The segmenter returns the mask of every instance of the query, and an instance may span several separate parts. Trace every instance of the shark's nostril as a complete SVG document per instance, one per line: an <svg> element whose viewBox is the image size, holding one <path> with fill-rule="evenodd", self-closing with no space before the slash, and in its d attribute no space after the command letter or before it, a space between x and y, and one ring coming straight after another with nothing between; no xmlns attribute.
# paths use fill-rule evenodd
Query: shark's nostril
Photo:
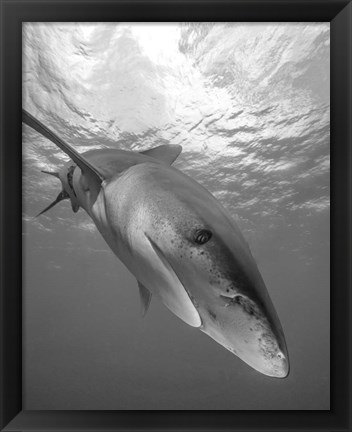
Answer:
<svg viewBox="0 0 352 432"><path fill-rule="evenodd" d="M240 304L242 304L244 300L244 297L240 295L236 295L233 299L233 302Z"/></svg>

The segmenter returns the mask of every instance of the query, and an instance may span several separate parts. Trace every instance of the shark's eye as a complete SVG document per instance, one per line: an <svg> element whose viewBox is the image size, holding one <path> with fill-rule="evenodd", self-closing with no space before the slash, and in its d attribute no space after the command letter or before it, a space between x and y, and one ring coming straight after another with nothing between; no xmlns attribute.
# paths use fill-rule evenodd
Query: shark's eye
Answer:
<svg viewBox="0 0 352 432"><path fill-rule="evenodd" d="M194 240L197 244L202 245L209 241L212 236L212 232L206 229L198 229L200 230L196 230L194 234Z"/></svg>

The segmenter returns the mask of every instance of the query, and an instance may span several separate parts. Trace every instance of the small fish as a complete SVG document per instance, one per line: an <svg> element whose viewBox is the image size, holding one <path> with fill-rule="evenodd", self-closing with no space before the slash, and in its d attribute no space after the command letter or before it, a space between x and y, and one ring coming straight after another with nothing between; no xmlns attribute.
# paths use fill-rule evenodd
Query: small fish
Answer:
<svg viewBox="0 0 352 432"><path fill-rule="evenodd" d="M178 317L190 326L198 328L259 372L272 377L285 378L289 372L289 361L283 330L262 278L248 246L235 222L219 202L202 185L171 166L183 149L178 145L163 145L140 153L114 149L93 150L80 154L30 114L22 109L22 121L56 144L71 160L57 173L48 173L60 179L62 190L54 201L39 214L44 213L63 200L69 199L74 213L81 207L86 211L113 252L137 279L142 305L142 310L145 315L153 294Z"/></svg>

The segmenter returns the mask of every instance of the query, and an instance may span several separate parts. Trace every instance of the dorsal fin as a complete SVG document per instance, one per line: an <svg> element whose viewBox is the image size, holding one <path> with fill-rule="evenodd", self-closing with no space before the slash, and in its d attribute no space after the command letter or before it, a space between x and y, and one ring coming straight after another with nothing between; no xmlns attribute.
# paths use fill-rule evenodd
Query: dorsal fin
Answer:
<svg viewBox="0 0 352 432"><path fill-rule="evenodd" d="M140 153L154 158L164 162L169 165L171 165L177 158L181 152L182 150L182 146L180 145L171 144L167 145L161 145L157 147L140 152Z"/></svg>
<svg viewBox="0 0 352 432"><path fill-rule="evenodd" d="M85 175L91 177L95 180L100 184L104 181L104 176L99 172L97 168L92 165L85 157L80 154L72 147L61 139L57 135L29 113L22 108L22 121L29 126L54 143L76 163Z"/></svg>
<svg viewBox="0 0 352 432"><path fill-rule="evenodd" d="M137 280L138 283L140 296L141 302L142 312L142 316L145 316L149 307L151 301L152 295L152 293L142 284L138 281Z"/></svg>

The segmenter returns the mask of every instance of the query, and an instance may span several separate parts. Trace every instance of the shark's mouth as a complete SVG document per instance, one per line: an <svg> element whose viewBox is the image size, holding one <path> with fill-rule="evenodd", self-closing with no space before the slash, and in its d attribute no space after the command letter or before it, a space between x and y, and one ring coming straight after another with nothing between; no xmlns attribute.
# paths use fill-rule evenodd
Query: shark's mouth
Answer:
<svg viewBox="0 0 352 432"><path fill-rule="evenodd" d="M167 272L170 283L165 286L163 291L160 295L162 301L171 311L188 324L194 327L202 327L202 321L197 308L197 304L196 300L185 286L170 262L165 256L165 255L159 246L146 234L145 235L155 253L161 262L163 267Z"/></svg>

